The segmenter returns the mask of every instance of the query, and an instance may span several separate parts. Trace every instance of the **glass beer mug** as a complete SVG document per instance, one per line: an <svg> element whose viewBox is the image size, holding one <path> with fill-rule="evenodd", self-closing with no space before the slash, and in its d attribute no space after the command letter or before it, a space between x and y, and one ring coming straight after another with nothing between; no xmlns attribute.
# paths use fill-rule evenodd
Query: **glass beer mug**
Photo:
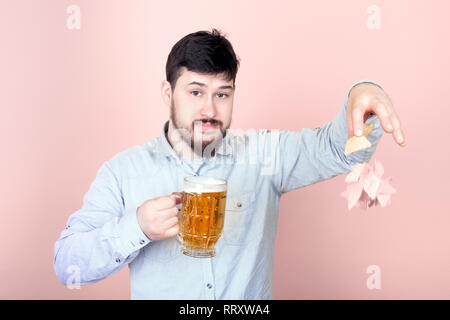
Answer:
<svg viewBox="0 0 450 320"><path fill-rule="evenodd" d="M215 248L216 244L222 233L224 224L227 187L227 182L224 180L203 176L192 176L184 178L182 194L181 210L179 214L179 219L180 231L177 238L181 245L181 250L183 254L193 257L202 258L214 257L216 253Z"/></svg>

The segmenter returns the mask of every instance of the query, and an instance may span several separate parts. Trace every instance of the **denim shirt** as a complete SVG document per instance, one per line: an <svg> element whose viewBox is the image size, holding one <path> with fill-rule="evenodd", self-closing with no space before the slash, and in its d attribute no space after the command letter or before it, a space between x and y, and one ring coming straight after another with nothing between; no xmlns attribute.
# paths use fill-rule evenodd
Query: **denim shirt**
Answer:
<svg viewBox="0 0 450 320"><path fill-rule="evenodd" d="M186 159L176 154L166 139L167 121L159 137L121 152L102 164L83 199L82 207L71 215L54 248L54 266L57 277L66 285L85 285L99 281L128 265L130 272L131 299L273 299L273 270L274 248L277 226L279 200L284 193L350 172L355 163L369 162L383 133L378 117L374 114L365 123L375 122L375 126L368 139L372 143L371 147L346 156L344 150L348 135L346 116L347 95L340 111L334 119L320 128L304 128L300 131L270 130L263 129L245 132L241 136L228 131L214 156L197 161ZM136 210L144 201L176 191L182 191L183 179L192 175L209 176L228 180L224 230L216 246L216 256L212 258L193 258L182 254L176 237L152 242L142 231L137 221Z"/></svg>

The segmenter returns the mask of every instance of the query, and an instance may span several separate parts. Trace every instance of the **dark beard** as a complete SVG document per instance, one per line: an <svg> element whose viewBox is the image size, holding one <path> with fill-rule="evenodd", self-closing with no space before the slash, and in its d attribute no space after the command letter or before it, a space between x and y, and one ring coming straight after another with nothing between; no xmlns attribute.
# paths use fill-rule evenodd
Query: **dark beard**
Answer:
<svg viewBox="0 0 450 320"><path fill-rule="evenodd" d="M191 137L191 134L181 135L183 140L191 149L198 157L206 158L214 156L216 147L218 147L223 139L226 135L226 131L223 127L223 123L220 121L209 119L203 119L208 120L214 124L218 125L221 133L220 137L216 138L211 141L203 141L202 139L202 144L196 148L195 143L194 134L195 136L194 127L195 123L192 123L190 130L187 128L181 126L176 116L175 107L172 99L170 110L170 119L172 122L174 129L178 130L183 129L190 133L193 133Z"/></svg>

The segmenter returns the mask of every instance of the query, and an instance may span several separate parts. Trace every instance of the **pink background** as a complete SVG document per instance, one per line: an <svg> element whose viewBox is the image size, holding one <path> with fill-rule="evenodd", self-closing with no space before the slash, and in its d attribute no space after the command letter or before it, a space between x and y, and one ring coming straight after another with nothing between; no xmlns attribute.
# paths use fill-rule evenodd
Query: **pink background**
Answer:
<svg viewBox="0 0 450 320"><path fill-rule="evenodd" d="M0 82L1 192L0 299L129 299L129 268L96 284L70 291L57 280L53 267L53 247L70 214L80 208L83 197L101 164L119 152L158 136L169 113L159 94L168 53L175 42L188 33L215 27L226 33L242 62L238 75L232 128L274 128L292 130L323 125L337 114L351 84L362 79L371 79L381 83L389 94L402 121L407 143L406 149L397 146L390 135L385 134L374 156L385 165L385 176L392 176L397 191L389 207L347 210L345 200L339 194L346 188L343 175L282 196L274 264L274 296L280 299L450 299L450 247L448 195L448 142L450 51L450 2L446 0L412 0L278 1L207 0L199 1L116 1L108 0L36 1L2 0L0 4ZM72 3L81 7L81 30L68 30L66 8ZM366 25L368 7L374 4L381 8L381 30L369 30ZM381 290L369 290L366 285L370 264L381 267Z"/></svg>

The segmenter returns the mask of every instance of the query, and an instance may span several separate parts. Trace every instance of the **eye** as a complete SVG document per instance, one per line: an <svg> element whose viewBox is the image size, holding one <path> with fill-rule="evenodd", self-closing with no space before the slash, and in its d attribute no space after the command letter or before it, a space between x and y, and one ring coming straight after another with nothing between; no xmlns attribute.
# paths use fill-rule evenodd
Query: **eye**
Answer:
<svg viewBox="0 0 450 320"><path fill-rule="evenodd" d="M216 94L220 97L218 98L224 98L228 97L228 94L222 93L221 93ZM220 96L221 95L223 96Z"/></svg>
<svg viewBox="0 0 450 320"><path fill-rule="evenodd" d="M201 91L197 91L195 90L190 93L193 94L195 96L200 96L198 95L200 92Z"/></svg>

